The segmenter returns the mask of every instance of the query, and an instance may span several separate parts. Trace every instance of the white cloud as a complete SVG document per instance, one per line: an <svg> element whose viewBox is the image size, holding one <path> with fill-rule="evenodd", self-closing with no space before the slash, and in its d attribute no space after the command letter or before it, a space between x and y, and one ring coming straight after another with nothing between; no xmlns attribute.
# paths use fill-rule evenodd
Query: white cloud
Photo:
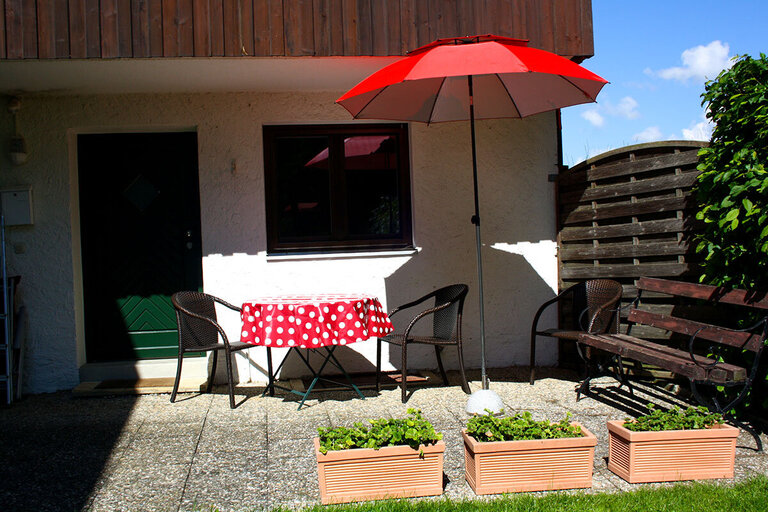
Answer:
<svg viewBox="0 0 768 512"><path fill-rule="evenodd" d="M640 132L634 135L633 135L632 139L637 142L646 142L657 141L662 139L662 133L658 126L651 126Z"/></svg>
<svg viewBox="0 0 768 512"><path fill-rule="evenodd" d="M596 108L592 108L581 113L582 118L583 118L589 122L594 126L599 127L603 126L605 121L603 116L600 114Z"/></svg>
<svg viewBox="0 0 768 512"><path fill-rule="evenodd" d="M698 122L693 121L688 129L682 129L682 137L684 140L707 141L711 139L712 132L714 127L712 123L707 120Z"/></svg>
<svg viewBox="0 0 768 512"><path fill-rule="evenodd" d="M638 110L637 112L638 102L630 96L627 96L622 98L617 106L607 105L605 107L610 109L614 115L628 119L636 119L640 117Z"/></svg>
<svg viewBox="0 0 768 512"><path fill-rule="evenodd" d="M581 117L589 122L596 127L602 127L605 123L605 116L616 117L633 120L641 117L637 108L639 104L632 96L625 96L616 104L606 101L581 113Z"/></svg>
<svg viewBox="0 0 768 512"><path fill-rule="evenodd" d="M660 70L656 74L664 79L677 81L685 83L690 79L701 81L715 78L723 69L727 69L733 64L729 56L729 44L716 40L705 46L701 45L683 51L681 57L683 65Z"/></svg>

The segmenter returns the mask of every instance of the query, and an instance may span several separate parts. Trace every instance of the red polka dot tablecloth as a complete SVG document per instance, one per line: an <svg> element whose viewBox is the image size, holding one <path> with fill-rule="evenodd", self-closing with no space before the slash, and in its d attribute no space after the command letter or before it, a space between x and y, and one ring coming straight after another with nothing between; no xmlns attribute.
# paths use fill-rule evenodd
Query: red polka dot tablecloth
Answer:
<svg viewBox="0 0 768 512"><path fill-rule="evenodd" d="M366 296L319 295L315 296L286 296L261 298L243 303L241 313L242 324L241 341L256 345L275 347L294 347L311 349L334 345L345 345L389 334L393 329L392 324L377 298Z"/></svg>

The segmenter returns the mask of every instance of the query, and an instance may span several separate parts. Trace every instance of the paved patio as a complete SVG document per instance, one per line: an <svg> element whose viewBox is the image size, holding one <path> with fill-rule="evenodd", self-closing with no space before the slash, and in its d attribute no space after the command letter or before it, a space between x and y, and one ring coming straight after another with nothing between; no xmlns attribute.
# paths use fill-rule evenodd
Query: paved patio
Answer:
<svg viewBox="0 0 768 512"><path fill-rule="evenodd" d="M67 392L29 396L8 408L0 409L0 500L4 510L71 511L161 510L166 511L209 510L213 505L222 511L265 510L279 506L295 508L320 503L312 441L318 426L342 425L372 417L403 416L407 407L418 407L443 434L447 446L444 469L447 480L443 496L456 499L477 498L464 480L463 449L459 431L466 420L465 408L467 397L458 386L417 388L406 405L401 404L399 390L389 389L378 395L368 390L364 401L347 392L322 392L299 412L293 395L260 398L262 387L238 387L238 408L230 411L224 386L211 395L183 394L180 401L171 405L168 393L133 396L79 397ZM543 370L534 387L528 384L526 368L491 372L492 388L502 397L509 412L530 410L537 419L561 419L568 411L598 436L593 487L589 492L614 492L634 488L607 470L607 419L621 419L650 401L664 406L675 400L667 394L638 389L634 398L608 379L597 381L598 396L575 401L575 376L566 372ZM753 440L743 432L738 442L735 481L766 472L768 455L754 451ZM478 389L479 381L472 381L472 389Z"/></svg>

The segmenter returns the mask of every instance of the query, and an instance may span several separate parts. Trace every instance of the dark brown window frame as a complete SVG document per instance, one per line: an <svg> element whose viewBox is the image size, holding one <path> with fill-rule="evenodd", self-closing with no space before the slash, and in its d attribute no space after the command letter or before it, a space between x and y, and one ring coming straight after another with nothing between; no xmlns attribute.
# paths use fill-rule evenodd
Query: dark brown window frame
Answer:
<svg viewBox="0 0 768 512"><path fill-rule="evenodd" d="M329 124L307 125L264 125L263 129L266 220L267 228L267 250L268 254L360 252L396 250L413 248L410 189L411 184L408 131L408 125L404 123L378 123L376 124ZM360 135L383 135L396 135L398 143L398 184L401 236L394 238L352 238L344 235L344 225L347 220L340 202L333 201L335 194L344 197L343 178L339 180L339 174L343 173L343 168L333 165L331 181L332 235L327 239L310 239L285 241L279 239L277 210L278 186L275 142L278 137L329 136L336 138Z"/></svg>

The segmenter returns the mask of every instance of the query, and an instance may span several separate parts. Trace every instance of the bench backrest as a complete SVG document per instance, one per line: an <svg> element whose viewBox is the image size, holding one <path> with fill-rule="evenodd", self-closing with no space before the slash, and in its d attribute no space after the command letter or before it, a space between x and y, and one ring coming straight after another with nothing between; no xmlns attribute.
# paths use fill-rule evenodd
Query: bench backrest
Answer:
<svg viewBox="0 0 768 512"><path fill-rule="evenodd" d="M741 332L705 323L647 311L634 307L629 310L628 321L667 330L690 336L694 335L698 338L756 352L762 347L765 340L765 332ZM726 289L714 286L682 282L656 278L640 278L637 282L638 293L645 291L655 292L718 303L746 306L763 310L768 314L768 296L737 289Z"/></svg>

